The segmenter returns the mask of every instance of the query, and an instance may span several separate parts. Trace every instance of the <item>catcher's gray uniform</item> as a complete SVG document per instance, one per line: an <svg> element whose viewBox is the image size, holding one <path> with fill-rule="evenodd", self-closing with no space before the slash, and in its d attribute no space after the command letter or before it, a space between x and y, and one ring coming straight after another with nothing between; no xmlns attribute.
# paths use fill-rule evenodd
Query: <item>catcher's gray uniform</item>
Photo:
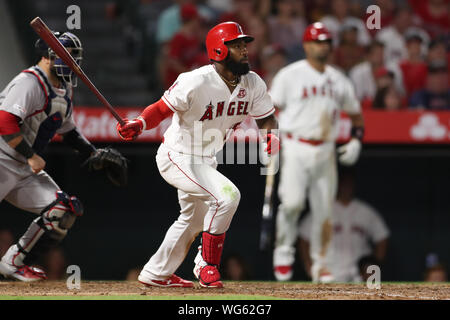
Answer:
<svg viewBox="0 0 450 320"><path fill-rule="evenodd" d="M68 85L64 88L53 88L42 70L37 65L24 71L14 78L0 94L0 109L15 115L22 119L21 133L26 142L31 146L36 153L41 153L55 133L62 134L76 128L72 116L72 88ZM29 166L25 157L10 147L4 140L0 138L0 179L2 183L0 189L0 201L4 199L18 207L31 212L38 213L55 199L55 192L60 189L55 182L44 172L35 175Z"/></svg>
<svg viewBox="0 0 450 320"><path fill-rule="evenodd" d="M0 202L4 199L17 207L40 215L31 224L26 232L15 245L11 246L0 262L0 274L24 281L33 281L47 278L43 271L29 266L34 260L63 239L75 221L76 217L82 215L83 209L78 199L63 192L45 171L38 171L46 164L39 156L55 134L61 134L64 142L76 150L84 160L89 170L104 170L110 181L117 186L124 186L127 181L127 160L116 150L111 148L97 149L78 131L72 117L72 102L73 88L76 84L76 75L47 45L42 39L38 39L34 46L42 59L37 65L25 70L15 77L0 94ZM79 38L70 32L62 33L54 32L60 43L68 49L77 63L81 63L83 50ZM50 79L58 82L58 87L54 87ZM37 164L35 171L29 166Z"/></svg>
<svg viewBox="0 0 450 320"><path fill-rule="evenodd" d="M62 240L74 222L76 217L82 215L83 211L82 205L76 197L65 194L44 170L36 174L32 171L25 156L10 147L4 138L0 138L0 202L4 199L17 207L40 215L32 223L16 245L11 246L0 262L0 274L24 281L32 281L46 278L42 270L28 267L37 257ZM20 119L20 134L35 153L40 155L55 134L63 135L63 140L79 152L87 160L85 163L89 170L104 170L110 181L118 187L127 184L127 160L116 150L111 148L97 149L87 141L77 129L72 117L72 86L64 81L60 81L62 88L56 88L51 85L44 71L37 65L24 71L14 78L0 94L0 111L14 115Z"/></svg>
<svg viewBox="0 0 450 320"><path fill-rule="evenodd" d="M19 242L11 247L2 259L0 265L0 272L6 276L15 274L15 278L26 281L39 278L40 270L34 269L24 270L29 273L36 272L38 277L21 277L16 273L23 265L31 263L33 259L52 243L62 240L73 223L76 215L82 215L81 205L77 199L61 192L59 187L45 171L40 171L37 175L32 171L25 157L7 144L4 140L0 138L0 202L4 199L17 207L40 215L30 226ZM55 133L63 134L76 128L72 116L72 87L61 80L62 88L52 87L44 71L36 65L22 72L12 80L0 94L0 110L13 114L21 119L20 132L24 139L38 155L42 152Z"/></svg>

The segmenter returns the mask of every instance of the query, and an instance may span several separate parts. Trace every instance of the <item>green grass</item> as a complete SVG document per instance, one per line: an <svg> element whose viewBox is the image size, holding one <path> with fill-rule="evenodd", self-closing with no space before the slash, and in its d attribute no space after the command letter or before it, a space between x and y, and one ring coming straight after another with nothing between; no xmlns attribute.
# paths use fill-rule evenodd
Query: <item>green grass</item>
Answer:
<svg viewBox="0 0 450 320"><path fill-rule="evenodd" d="M74 294L58 296L48 296L40 295L26 296L4 295L0 295L0 301L3 300L290 300L292 299L269 296L259 295L230 294L218 295L193 295L157 295L159 296L134 294L126 295L78 295ZM382 289L387 289L391 286L400 285L412 286L417 285L421 286L423 285L432 286L449 285L449 282L443 283L410 282L381 282ZM290 282L284 282L283 285L304 285L308 287L313 287L317 285L307 281L294 281ZM249 281L243 283L273 283L273 281ZM356 285L362 285L365 283L360 283Z"/></svg>
<svg viewBox="0 0 450 320"><path fill-rule="evenodd" d="M289 300L281 298L264 296L252 295L225 295L205 296L195 295L173 296L154 296L134 295L90 296L79 296L75 295L71 296L14 296L0 295L0 300Z"/></svg>

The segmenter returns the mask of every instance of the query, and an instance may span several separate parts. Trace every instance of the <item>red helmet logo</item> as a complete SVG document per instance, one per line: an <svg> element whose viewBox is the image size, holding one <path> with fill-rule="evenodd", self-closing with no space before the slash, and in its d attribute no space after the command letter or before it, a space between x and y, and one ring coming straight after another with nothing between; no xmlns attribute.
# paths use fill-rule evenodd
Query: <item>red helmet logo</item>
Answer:
<svg viewBox="0 0 450 320"><path fill-rule="evenodd" d="M228 53L228 49L225 42L227 42L242 38L247 42L250 42L254 40L254 38L248 35L244 34L242 28L238 23L234 22L225 22L217 25L210 30L207 35L206 40L206 45L208 57L211 60L217 61L221 61L225 59Z"/></svg>

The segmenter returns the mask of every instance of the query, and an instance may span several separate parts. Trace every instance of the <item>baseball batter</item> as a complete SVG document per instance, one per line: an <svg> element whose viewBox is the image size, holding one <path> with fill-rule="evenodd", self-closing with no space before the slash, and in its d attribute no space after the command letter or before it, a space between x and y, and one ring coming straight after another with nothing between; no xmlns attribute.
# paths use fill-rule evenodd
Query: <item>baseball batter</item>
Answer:
<svg viewBox="0 0 450 320"><path fill-rule="evenodd" d="M234 22L225 22L214 27L207 33L206 44L208 56L212 63L187 73L182 73L158 102L147 107L138 118L117 126L119 134L126 140L132 140L144 130L154 128L165 118L173 114L172 123L165 133L163 142L157 151L156 162L161 175L171 185L177 188L181 214L168 230L160 247L144 267L137 280L148 286L179 287L193 287L193 282L182 279L174 274L184 259L194 239L202 232L201 245L194 262L194 273L201 286L211 288L221 287L219 268L226 233L240 201L240 192L232 182L216 170L217 164L215 154L221 150L232 129L249 116L255 119L260 129L266 129L270 132L264 137L267 141L267 153L272 154L278 153L279 143L277 136L271 130L278 128L273 114L275 110L263 80L255 73L249 71L247 43L252 41L253 37L244 34L240 26Z"/></svg>
<svg viewBox="0 0 450 320"><path fill-rule="evenodd" d="M273 80L270 93L275 105L280 111L279 117L281 137L283 141L283 150L281 154L281 172L278 193L280 200L276 221L276 238L273 259L276 280L285 281L291 279L293 274L292 266L295 258L294 244L297 236L297 221L308 196L312 213L311 247L312 271L312 280L324 282L333 280L327 268L327 262L332 254L329 246L332 233L331 213L336 191L336 176L335 143L340 110L345 110L352 120L352 139L338 149L340 163L351 165L357 161L360 151L364 128L359 104L350 81L339 71L326 63L331 51L331 35L322 23L314 23L305 30L303 41L306 59L292 63L280 70Z"/></svg>
<svg viewBox="0 0 450 320"><path fill-rule="evenodd" d="M38 215L18 242L10 247L0 262L0 275L23 281L34 281L46 279L45 271L31 266L37 259L62 240L74 223L76 218L83 214L82 204L78 199L63 192L48 174L44 170L46 162L41 156L45 148L56 133L62 135L63 141L78 151L83 158L87 159L90 167L96 164L95 169L105 169L110 160L121 161L121 155L102 149L97 150L76 128L72 115L72 104L73 88L76 84L75 74L53 53L42 40L38 40L35 45L40 58L38 64L23 71L12 80L0 94L0 202L4 199L16 207ZM79 64L82 58L82 48L80 40L73 34L68 32L61 34L55 31L55 35ZM125 170L120 177L111 172L109 176L113 182L120 185L123 181Z"/></svg>

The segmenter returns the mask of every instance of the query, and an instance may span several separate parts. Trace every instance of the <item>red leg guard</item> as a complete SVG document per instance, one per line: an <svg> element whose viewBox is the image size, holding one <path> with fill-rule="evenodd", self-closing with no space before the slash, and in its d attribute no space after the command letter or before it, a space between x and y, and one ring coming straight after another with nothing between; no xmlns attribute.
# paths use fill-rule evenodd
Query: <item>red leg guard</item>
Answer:
<svg viewBox="0 0 450 320"><path fill-rule="evenodd" d="M205 262L209 264L218 266L220 263L225 237L225 233L218 235L214 235L207 232L202 232L202 256Z"/></svg>

